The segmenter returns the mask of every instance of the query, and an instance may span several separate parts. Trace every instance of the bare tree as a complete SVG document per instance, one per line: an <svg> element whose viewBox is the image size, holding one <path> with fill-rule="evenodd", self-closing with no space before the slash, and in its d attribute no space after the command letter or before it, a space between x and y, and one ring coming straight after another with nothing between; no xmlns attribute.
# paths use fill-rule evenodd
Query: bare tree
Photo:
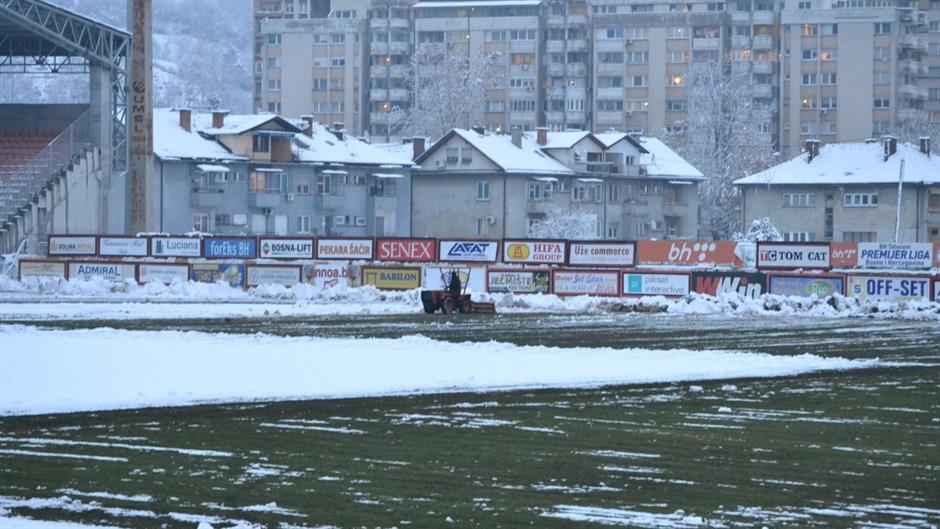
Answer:
<svg viewBox="0 0 940 529"><path fill-rule="evenodd" d="M542 220L536 223L529 231L529 237L540 239L597 240L597 228L598 220L597 215L581 208L572 207L567 209L553 208L549 214Z"/></svg>
<svg viewBox="0 0 940 529"><path fill-rule="evenodd" d="M716 239L726 239L741 228L741 195L733 184L734 180L767 168L773 160L773 149L770 131L771 113L766 105L755 102L753 84L747 62L732 61L721 55L716 61L693 63L687 72L685 80L689 105L687 119L681 132L666 135L668 140L675 144L680 154L700 170L707 178L700 187L700 227Z"/></svg>
<svg viewBox="0 0 940 529"><path fill-rule="evenodd" d="M412 89L414 100L412 107L389 119L398 119L395 125L404 130L411 130L414 135L439 138L453 128L469 128L483 123L485 108L485 89L494 76L495 67L500 59L500 54L476 54L470 56L448 49L444 44L432 43L422 43L417 46L412 63Z"/></svg>
<svg viewBox="0 0 940 529"><path fill-rule="evenodd" d="M937 145L940 140L940 124L931 120L929 112L922 110L914 110L913 112L908 111L903 119L899 118L894 128L893 133L901 141L917 145L921 137L926 137L931 138L932 145Z"/></svg>

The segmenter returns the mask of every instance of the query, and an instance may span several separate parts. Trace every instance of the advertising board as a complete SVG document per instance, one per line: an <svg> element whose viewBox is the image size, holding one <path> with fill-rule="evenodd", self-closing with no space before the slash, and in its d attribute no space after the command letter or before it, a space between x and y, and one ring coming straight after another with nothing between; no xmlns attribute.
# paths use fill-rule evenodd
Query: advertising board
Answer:
<svg viewBox="0 0 940 529"><path fill-rule="evenodd" d="M345 287L352 286L353 272L348 262L321 262L310 264L306 264L302 266L302 283L314 285L320 288L327 288L340 286Z"/></svg>
<svg viewBox="0 0 940 529"><path fill-rule="evenodd" d="M148 255L148 250L149 242L147 238L143 237L115 236L100 236L98 244L98 255L105 257L118 256L144 257Z"/></svg>
<svg viewBox="0 0 940 529"><path fill-rule="evenodd" d="M622 273L622 283L623 295L632 296L653 296L680 297L690 294L690 275L686 273L659 273L631 271Z"/></svg>
<svg viewBox="0 0 940 529"><path fill-rule="evenodd" d="M437 254L436 239L380 238L376 240L376 260L382 261L401 262L431 262L435 261Z"/></svg>
<svg viewBox="0 0 940 529"><path fill-rule="evenodd" d="M619 271L579 270L553 270L552 277L553 293L561 296L572 295L618 296L620 292L619 285Z"/></svg>
<svg viewBox="0 0 940 529"><path fill-rule="evenodd" d="M933 255L934 253L933 262L933 268L940 268L940 243L933 243Z"/></svg>
<svg viewBox="0 0 940 529"><path fill-rule="evenodd" d="M478 262L493 263L498 260L499 241L491 240L440 240L438 259L441 262Z"/></svg>
<svg viewBox="0 0 940 529"><path fill-rule="evenodd" d="M317 259L358 260L369 260L373 258L374 242L372 239L352 239L324 238L322 239L317 239Z"/></svg>
<svg viewBox="0 0 940 529"><path fill-rule="evenodd" d="M503 240L502 245L503 262L508 263L549 264L564 264L566 255L566 241L536 240Z"/></svg>
<svg viewBox="0 0 940 529"><path fill-rule="evenodd" d="M917 300L929 300L930 277L906 276L868 275L850 275L847 279L847 295L861 300L888 301L895 302Z"/></svg>
<svg viewBox="0 0 940 529"><path fill-rule="evenodd" d="M66 263L63 261L51 261L29 260L21 259L18 261L19 269L19 280L28 277L56 277L66 279Z"/></svg>
<svg viewBox="0 0 940 529"><path fill-rule="evenodd" d="M151 282L169 284L176 282L184 283L188 281L190 276L189 266L184 264L162 264L140 263L138 266L138 282L142 284Z"/></svg>
<svg viewBox="0 0 940 529"><path fill-rule="evenodd" d="M421 269L409 267L372 267L364 266L361 273L362 275L361 285L372 285L381 290L406 290L420 288L421 282Z"/></svg>
<svg viewBox="0 0 940 529"><path fill-rule="evenodd" d="M153 257L201 257L201 240L196 238L182 237L151 237L150 242L150 255Z"/></svg>
<svg viewBox="0 0 940 529"><path fill-rule="evenodd" d="M733 241L691 241L667 240L665 241L639 241L637 250L638 254L638 264L643 265L721 266L739 266L743 264L741 259L736 253L737 243Z"/></svg>
<svg viewBox="0 0 940 529"><path fill-rule="evenodd" d="M932 300L936 302L940 302L940 278L934 278L932 282L933 288L933 293Z"/></svg>
<svg viewBox="0 0 940 529"><path fill-rule="evenodd" d="M899 244L887 243L858 243L858 267L865 269L883 269L910 270L929 269L933 263L932 254L933 247L931 243L903 243Z"/></svg>
<svg viewBox="0 0 940 529"><path fill-rule="evenodd" d="M765 293L766 274L762 273L732 272L704 271L694 271L692 275L692 288L694 292L715 296L726 294L739 294L744 297L755 299Z"/></svg>
<svg viewBox="0 0 940 529"><path fill-rule="evenodd" d="M422 288L434 290L446 289L449 284L449 275L453 270L460 274L461 284L467 292L475 292L480 293L486 291L486 270L483 266L469 267L449 267L427 266L422 269Z"/></svg>
<svg viewBox="0 0 940 529"><path fill-rule="evenodd" d="M830 248L828 243L797 243L775 242L757 242L757 251L756 268L764 270L824 269L830 269Z"/></svg>
<svg viewBox="0 0 940 529"><path fill-rule="evenodd" d="M258 265L253 265L249 264L247 267L246 286L251 287L262 285L275 285L292 286L300 283L301 277L301 267L288 265L284 266Z"/></svg>
<svg viewBox="0 0 940 529"><path fill-rule="evenodd" d="M48 255L53 256L91 256L96 255L97 249L96 236L92 235L50 235L48 238Z"/></svg>
<svg viewBox="0 0 940 529"><path fill-rule="evenodd" d="M548 294L551 290L551 271L547 269L487 269L486 280L487 292L496 293L541 293Z"/></svg>
<svg viewBox="0 0 940 529"><path fill-rule="evenodd" d="M116 282L120 282L129 279L136 279L135 270L135 265L131 264L103 262L70 262L68 275L69 279L80 279L89 280L95 278L101 278Z"/></svg>
<svg viewBox="0 0 940 529"><path fill-rule="evenodd" d="M807 274L803 275L791 274L769 274L768 279L768 293L777 295L805 297L817 296L821 298L837 294L845 294L845 280L843 275L817 275Z"/></svg>
<svg viewBox="0 0 940 529"><path fill-rule="evenodd" d="M858 243L852 242L834 242L830 244L830 261L833 268L854 268L858 266Z"/></svg>
<svg viewBox="0 0 940 529"><path fill-rule="evenodd" d="M568 264L576 266L592 266L631 267L635 266L636 242L588 242L570 241L568 245Z"/></svg>
<svg viewBox="0 0 940 529"><path fill-rule="evenodd" d="M197 263L191 265L191 279L198 282L211 283L223 282L233 287L244 287L245 281L245 265L238 263Z"/></svg>
<svg viewBox="0 0 940 529"><path fill-rule="evenodd" d="M258 246L259 254L259 258L266 259L314 259L314 238L259 238Z"/></svg>
<svg viewBox="0 0 940 529"><path fill-rule="evenodd" d="M257 257L257 239L247 237L227 238L217 238L216 237L203 239L203 245L204 257L209 258L240 259L253 259Z"/></svg>

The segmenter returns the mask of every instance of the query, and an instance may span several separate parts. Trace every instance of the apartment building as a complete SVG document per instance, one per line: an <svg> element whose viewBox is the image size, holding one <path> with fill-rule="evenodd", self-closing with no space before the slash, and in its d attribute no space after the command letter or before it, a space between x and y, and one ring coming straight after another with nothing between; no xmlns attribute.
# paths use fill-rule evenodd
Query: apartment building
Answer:
<svg viewBox="0 0 940 529"><path fill-rule="evenodd" d="M689 239L696 237L698 226L698 185L703 175L655 138L633 137L624 133L593 134L587 131L552 132L541 126L533 133L514 129L511 134L492 133L481 128L474 130L454 129L414 160L419 166L412 171L413 190L412 233L417 237L522 238L531 236L536 226L555 212L576 211L592 224L598 239L623 240L656 238Z"/></svg>
<svg viewBox="0 0 940 529"><path fill-rule="evenodd" d="M894 242L896 223L900 221L900 240L904 242L940 242L940 158L930 154L930 140L926 138L917 145L898 143L896 139L889 137L882 141L873 140L819 146L819 141L809 140L804 147L805 152L790 160L735 182L742 191L743 201L744 226L750 225L754 220L769 217L787 241L878 242ZM902 161L904 181L899 201L898 185Z"/></svg>
<svg viewBox="0 0 940 529"><path fill-rule="evenodd" d="M414 31L412 19L412 0L373 0L368 11L369 35L368 90L368 112L362 115L368 119L368 126L364 127L376 141L388 142L402 133L399 115L410 110L412 103L411 85L412 60L414 49Z"/></svg>
<svg viewBox="0 0 940 529"><path fill-rule="evenodd" d="M189 110L156 109L154 113L154 168L158 215L154 231L177 233L195 231L235 235L277 235L310 234L354 236L410 236L410 159L377 149L338 129L328 129L307 118L302 121L289 120L274 114L228 115L224 112L194 113Z"/></svg>
<svg viewBox="0 0 940 529"><path fill-rule="evenodd" d="M880 0L856 1L787 0L781 15L782 79L780 90L781 114L781 152L798 153L807 139L819 139L825 143L858 141L896 131L904 120L915 120L925 110L930 91L920 81L929 79L929 64L925 60L929 49L928 40L921 35L928 30L927 13L919 11L915 2Z"/></svg>

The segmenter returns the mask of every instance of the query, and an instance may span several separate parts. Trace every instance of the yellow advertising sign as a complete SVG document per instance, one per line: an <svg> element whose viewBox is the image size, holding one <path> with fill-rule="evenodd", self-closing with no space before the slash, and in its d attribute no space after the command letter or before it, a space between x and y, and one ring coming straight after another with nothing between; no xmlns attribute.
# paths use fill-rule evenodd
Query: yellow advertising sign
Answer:
<svg viewBox="0 0 940 529"><path fill-rule="evenodd" d="M421 270L418 268L406 267L362 267L362 285L372 285L379 289L386 290L406 290L419 288L421 283Z"/></svg>

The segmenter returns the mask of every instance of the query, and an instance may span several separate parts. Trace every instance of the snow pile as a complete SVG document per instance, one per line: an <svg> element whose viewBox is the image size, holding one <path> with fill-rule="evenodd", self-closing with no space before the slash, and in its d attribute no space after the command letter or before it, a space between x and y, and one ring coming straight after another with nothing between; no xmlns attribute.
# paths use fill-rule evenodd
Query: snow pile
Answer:
<svg viewBox="0 0 940 529"><path fill-rule="evenodd" d="M29 326L0 326L0 339L4 345L0 375L0 414L34 414L218 402L355 397L438 392L482 391L558 387L594 387L606 385L785 376L821 370L859 369L888 365L878 360L854 360L813 355L773 355L741 351L670 349L666 350L528 346L500 342L450 343L415 335L392 339L287 337L170 331L76 330L39 330Z"/></svg>

